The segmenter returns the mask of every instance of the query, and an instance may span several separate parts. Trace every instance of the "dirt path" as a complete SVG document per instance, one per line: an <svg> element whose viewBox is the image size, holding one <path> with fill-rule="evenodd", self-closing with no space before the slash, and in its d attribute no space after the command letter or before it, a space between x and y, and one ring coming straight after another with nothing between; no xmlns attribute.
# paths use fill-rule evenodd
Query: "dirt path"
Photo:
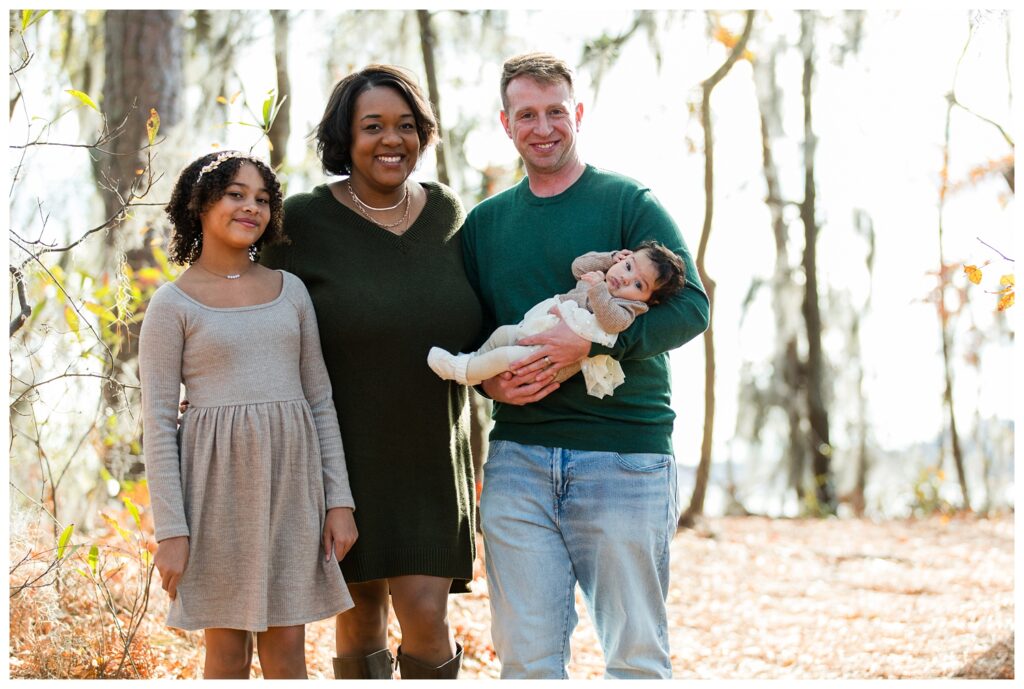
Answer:
<svg viewBox="0 0 1024 689"><path fill-rule="evenodd" d="M1009 516L988 520L969 519L873 522L848 520L817 521L729 518L712 521L713 539L682 531L673 542L669 615L674 674L678 678L744 679L917 678L951 677L973 665L967 676L1012 677L1014 604L1013 518ZM452 597L450 621L466 650L463 678L496 678L500 669L489 638L489 613L482 567L478 566L474 593ZM201 636L154 629L149 641L173 670L155 676L199 676L201 665ZM604 663L585 606L577 596L580 624L572 638L571 678L598 678ZM307 658L311 678L329 678L333 643L333 622L324 620L307 628ZM151 608L162 611L166 601L156 595ZM392 621L392 650L398 644L398 626Z"/></svg>

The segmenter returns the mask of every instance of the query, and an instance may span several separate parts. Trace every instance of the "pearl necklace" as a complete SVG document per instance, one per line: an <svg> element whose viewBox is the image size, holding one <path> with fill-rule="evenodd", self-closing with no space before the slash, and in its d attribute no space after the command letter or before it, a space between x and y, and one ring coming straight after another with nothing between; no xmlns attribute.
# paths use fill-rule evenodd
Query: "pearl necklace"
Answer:
<svg viewBox="0 0 1024 689"><path fill-rule="evenodd" d="M250 261L249 266L242 272L235 274L222 274L214 272L206 268L198 262L191 264L210 274L222 278L230 280L234 280L238 279L251 270L251 269L254 264Z"/></svg>
<svg viewBox="0 0 1024 689"><path fill-rule="evenodd" d="M392 206L383 208L378 208L370 206L361 200L355 193L350 181L347 181L347 186L354 203L361 214L369 221L383 229L389 230L401 226L408 218L410 210L410 196L407 184L402 200ZM404 201L405 209L403 215L397 222L391 223L383 223L370 216L369 211L378 212L393 210L399 207Z"/></svg>

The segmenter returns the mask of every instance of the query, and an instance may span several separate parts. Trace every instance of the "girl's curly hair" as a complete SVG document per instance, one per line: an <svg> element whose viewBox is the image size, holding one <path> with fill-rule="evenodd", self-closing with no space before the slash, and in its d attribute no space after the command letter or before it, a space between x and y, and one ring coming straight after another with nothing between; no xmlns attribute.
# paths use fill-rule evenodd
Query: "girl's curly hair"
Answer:
<svg viewBox="0 0 1024 689"><path fill-rule="evenodd" d="M170 200L165 209L173 229L169 249L169 259L180 265L193 264L202 253L203 237L200 215L222 198L243 163L248 163L255 166L263 180L270 197L270 219L265 231L249 250L250 259L257 260L262 246L287 241L283 231L283 195L276 176L269 166L258 158L235 151L219 151L204 156L194 161L183 170L176 181Z"/></svg>

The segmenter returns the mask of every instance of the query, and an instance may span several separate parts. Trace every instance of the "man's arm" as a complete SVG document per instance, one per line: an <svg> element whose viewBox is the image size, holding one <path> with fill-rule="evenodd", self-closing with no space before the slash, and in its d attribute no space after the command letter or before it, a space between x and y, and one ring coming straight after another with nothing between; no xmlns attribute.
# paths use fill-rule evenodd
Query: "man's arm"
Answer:
<svg viewBox="0 0 1024 689"><path fill-rule="evenodd" d="M618 360L649 358L679 347L704 332L709 325L710 303L698 276L693 259L675 223L661 204L647 189L639 189L634 202L635 212L624 230L626 246L637 246L643 241L652 239L658 241L679 255L685 263L686 285L682 291L649 310L642 318L637 318L631 327L621 333L613 347L594 344L590 355L607 354Z"/></svg>
<svg viewBox="0 0 1024 689"><path fill-rule="evenodd" d="M691 255L674 221L648 189L639 188L631 201L632 210L623 229L623 246L634 247L646 240L657 240L682 258L685 264L686 286L681 292L651 309L641 318L637 318L629 328L619 334L615 344L611 347L590 342L576 335L563 323L545 332L521 340L520 344L543 345L536 353L515 363L521 375L539 375L540 381L553 378L558 369L588 356L607 354L620 361L649 358L676 348L704 332L709 322L710 304L699 278ZM548 366L547 361L554 362L558 366Z"/></svg>

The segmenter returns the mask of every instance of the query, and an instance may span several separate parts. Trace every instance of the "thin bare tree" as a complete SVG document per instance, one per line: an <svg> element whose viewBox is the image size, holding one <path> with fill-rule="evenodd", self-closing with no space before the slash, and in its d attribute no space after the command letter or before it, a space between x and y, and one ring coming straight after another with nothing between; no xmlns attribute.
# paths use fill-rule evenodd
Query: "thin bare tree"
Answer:
<svg viewBox="0 0 1024 689"><path fill-rule="evenodd" d="M715 282L707 272L705 259L711 231L714 208L714 142L711 106L711 96L714 89L727 74L744 52L752 30L755 10L748 10L742 35L732 48L726 59L711 76L702 83L701 119L704 133L705 173L705 215L696 260L696 266L710 302L714 303ZM715 409L715 358L713 320L713 311L703 338L705 349L705 410L701 454L694 488L690 503L679 519L679 526L688 528L694 526L702 514L711 466Z"/></svg>

